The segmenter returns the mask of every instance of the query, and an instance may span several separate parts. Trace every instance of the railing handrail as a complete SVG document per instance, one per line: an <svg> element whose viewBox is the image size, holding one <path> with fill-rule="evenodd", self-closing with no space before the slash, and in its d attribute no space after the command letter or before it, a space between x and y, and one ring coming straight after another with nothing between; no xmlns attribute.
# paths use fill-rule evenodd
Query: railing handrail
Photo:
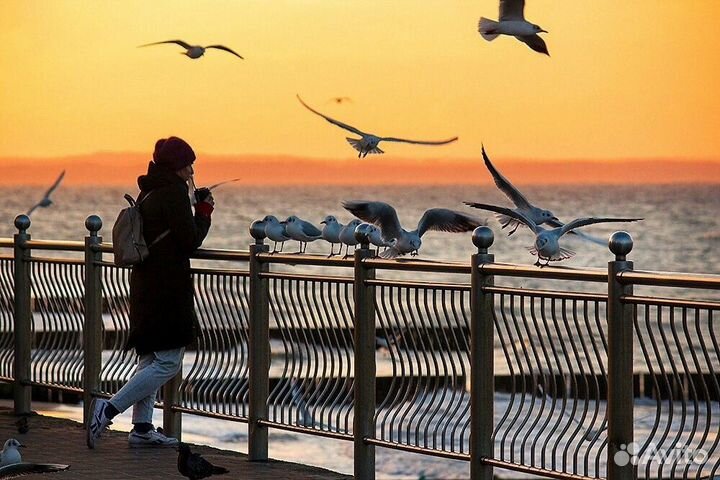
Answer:
<svg viewBox="0 0 720 480"><path fill-rule="evenodd" d="M617 280L623 284L630 284L652 286L693 288L702 289L716 289L720 288L720 275L704 274L689 274L674 272L636 271L628 271L619 273Z"/></svg>

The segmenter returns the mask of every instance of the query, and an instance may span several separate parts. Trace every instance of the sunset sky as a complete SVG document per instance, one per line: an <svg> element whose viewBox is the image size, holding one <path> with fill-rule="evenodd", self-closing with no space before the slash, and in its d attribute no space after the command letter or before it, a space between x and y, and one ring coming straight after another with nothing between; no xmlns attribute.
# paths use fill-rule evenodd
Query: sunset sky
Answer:
<svg viewBox="0 0 720 480"><path fill-rule="evenodd" d="M720 164L720 54L717 38L720 3L716 0L609 0L595 1L527 0L526 17L546 29L549 58L506 36L487 43L476 31L479 16L497 19L497 1L397 0L117 1L5 0L0 25L0 166L67 156L101 156L109 151L149 155L156 138L174 134L187 139L201 156L287 156L342 161L355 157L343 131L304 109L295 98L297 92L315 109L364 130L383 135L432 140L459 135L455 144L433 147L402 144L381 144L389 158L476 160L483 141L495 158L529 161L646 159L691 160ZM180 38L192 44L224 44L242 54L245 61L215 49L196 61L185 58L176 44L136 48L143 43ZM351 96L352 103L334 104L330 97Z"/></svg>

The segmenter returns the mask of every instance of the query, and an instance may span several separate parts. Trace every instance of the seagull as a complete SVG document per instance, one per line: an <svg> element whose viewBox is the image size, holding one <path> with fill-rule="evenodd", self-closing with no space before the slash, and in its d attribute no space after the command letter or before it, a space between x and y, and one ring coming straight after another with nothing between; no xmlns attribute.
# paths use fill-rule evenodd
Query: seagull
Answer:
<svg viewBox="0 0 720 480"><path fill-rule="evenodd" d="M368 237L370 243L378 248L378 255L379 253L379 248L383 247L386 249L394 245L394 239L390 240L383 239L382 233L380 229L374 225L370 224L365 224L368 225L367 231Z"/></svg>
<svg viewBox="0 0 720 480"><path fill-rule="evenodd" d="M516 207L515 211L519 212L531 220L537 225L547 224L553 227L560 227L564 225L551 211L539 208L531 204L522 193L505 178L494 166L487 155L483 144L482 149L482 155L485 164L492 176L497 187L514 203ZM516 231L519 226L524 226L523 223L509 216L501 214L496 214L497 219L501 223L503 230L507 227L513 229L508 232L509 237ZM608 243L604 240L579 232L569 232L582 238L604 246Z"/></svg>
<svg viewBox="0 0 720 480"><path fill-rule="evenodd" d="M350 97L346 96L340 96L336 97L332 97L328 102L333 102L337 104L341 104L346 102L348 103L352 103L352 99Z"/></svg>
<svg viewBox="0 0 720 480"><path fill-rule="evenodd" d="M13 478L38 473L46 473L62 471L70 468L70 465L62 464L41 464L29 462L21 462L0 467L0 478Z"/></svg>
<svg viewBox="0 0 720 480"><path fill-rule="evenodd" d="M50 196L59 185L64 177L65 175L65 170L63 170L53 184L45 193L42 199L29 210L26 215L30 216L36 208L41 207L49 207L53 203Z"/></svg>
<svg viewBox="0 0 720 480"><path fill-rule="evenodd" d="M178 455L177 465L179 473L191 480L198 480L209 477L213 475L229 473L229 470L223 467L213 465L197 453L193 453L188 445L184 443L180 443L178 447L179 454Z"/></svg>
<svg viewBox="0 0 720 480"><path fill-rule="evenodd" d="M479 19L478 30L485 40L491 41L501 34L513 36L520 41L525 43L534 51L550 56L545 42L537 33L547 33L547 31L536 25L525 20L524 15L525 0L500 0L499 5L499 21L495 21L482 17Z"/></svg>
<svg viewBox="0 0 720 480"><path fill-rule="evenodd" d="M340 232L339 237L341 244L346 245L346 253L345 257L350 256L349 251L350 246L355 246L359 243L355 236L355 231L356 227L362 223L361 220L354 219L346 225ZM342 245L341 248L342 251Z"/></svg>
<svg viewBox="0 0 720 480"><path fill-rule="evenodd" d="M531 219L518 211L503 207L485 204L468 202L463 202L467 205L472 207L500 213L514 218L522 222L530 228L536 235L534 246L529 248L530 253L539 257L535 264L537 266L548 266L551 261L560 261L571 258L576 253L559 246L559 241L560 237L574 229L584 226L598 223L615 222L633 222L643 220L642 218L616 218L586 217L576 219L560 227L557 227L547 230L537 224ZM540 263L540 259L547 261L544 265Z"/></svg>
<svg viewBox="0 0 720 480"><path fill-rule="evenodd" d="M428 145L440 145L450 143L456 141L459 137L454 137L446 140L436 141L424 141L410 140L393 137L380 137L373 134L363 132L349 125L327 116L315 110L309 106L301 99L299 95L296 95L302 105L312 112L322 117L329 122L362 137L360 139L345 137L351 146L358 151L358 158L364 157L368 154L381 154L385 152L377 147L380 141L389 141Z"/></svg>
<svg viewBox="0 0 720 480"><path fill-rule="evenodd" d="M401 227L395 208L384 202L352 201L344 201L343 206L355 216L367 222L372 223L381 228L383 238L387 241L394 242L392 246L380 255L383 258L391 258L408 253L415 257L422 243L421 238L424 233L431 230L450 232L462 232L471 231L484 223L477 219L464 213L442 208L434 208L426 210L415 230L407 231Z"/></svg>
<svg viewBox="0 0 720 480"><path fill-rule="evenodd" d="M286 222L280 222L274 215L268 215L263 218L263 222L265 222L265 226L264 230L266 237L275 242L271 253L282 252L285 241L290 240L290 238L286 231ZM281 243L280 250L277 250L277 245L279 241Z"/></svg>
<svg viewBox="0 0 720 480"><path fill-rule="evenodd" d="M334 250L334 244L339 243L341 244L340 251L342 250L342 244L339 237L341 231L344 226L340 223L338 221L336 217L332 215L327 215L320 223L325 225L322 229L322 238L331 244L331 251L328 257L331 257L335 255Z"/></svg>
<svg viewBox="0 0 720 480"><path fill-rule="evenodd" d="M296 253L304 253L307 246L307 243L322 238L322 232L316 226L309 222L301 219L296 216L291 216L286 219L287 224L286 227L287 234L290 238L299 242L299 251Z"/></svg>
<svg viewBox="0 0 720 480"><path fill-rule="evenodd" d="M163 44L176 44L186 49L186 52L180 52L183 54L192 59L198 59L205 53L206 49L210 49L210 48L222 50L230 53L242 59L244 58L231 49L222 45L211 45L204 47L197 45L191 45L181 40L170 40L166 41L155 42L141 45L137 48L148 46Z"/></svg>
<svg viewBox="0 0 720 480"><path fill-rule="evenodd" d="M22 461L21 455L18 449L25 446L19 442L19 441L13 438L9 438L4 444L3 450L0 454L0 468L8 465L17 464Z"/></svg>

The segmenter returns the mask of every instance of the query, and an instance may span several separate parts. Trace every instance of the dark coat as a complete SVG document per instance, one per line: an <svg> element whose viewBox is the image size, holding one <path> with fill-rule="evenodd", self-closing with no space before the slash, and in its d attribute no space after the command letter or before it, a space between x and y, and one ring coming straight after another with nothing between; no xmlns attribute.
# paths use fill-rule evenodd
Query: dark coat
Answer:
<svg viewBox="0 0 720 480"><path fill-rule="evenodd" d="M151 162L148 168L148 174L138 177L138 184L141 190L140 199L153 192L140 206L143 222L144 239L149 244L165 230L170 229L170 234L151 247L149 256L143 263L133 266L130 279L130 332L126 349L134 348L140 354L183 347L191 343L197 336L197 321L194 308L194 290L189 257L201 244L208 232L211 219L198 213L193 214L187 185L177 174Z"/></svg>

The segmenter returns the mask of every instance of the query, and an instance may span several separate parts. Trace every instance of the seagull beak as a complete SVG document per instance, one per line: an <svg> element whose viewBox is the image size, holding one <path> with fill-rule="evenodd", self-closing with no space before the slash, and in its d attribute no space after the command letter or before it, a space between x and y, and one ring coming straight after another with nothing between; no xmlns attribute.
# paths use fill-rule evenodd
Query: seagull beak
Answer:
<svg viewBox="0 0 720 480"><path fill-rule="evenodd" d="M553 215L552 220L559 222L561 221L556 217L554 216Z"/></svg>
<svg viewBox="0 0 720 480"><path fill-rule="evenodd" d="M550 33L546 31L547 30L541 29L540 28L540 32L545 33Z"/></svg>
<svg viewBox="0 0 720 480"><path fill-rule="evenodd" d="M327 224L328 223L324 220L319 223L323 224Z"/></svg>

